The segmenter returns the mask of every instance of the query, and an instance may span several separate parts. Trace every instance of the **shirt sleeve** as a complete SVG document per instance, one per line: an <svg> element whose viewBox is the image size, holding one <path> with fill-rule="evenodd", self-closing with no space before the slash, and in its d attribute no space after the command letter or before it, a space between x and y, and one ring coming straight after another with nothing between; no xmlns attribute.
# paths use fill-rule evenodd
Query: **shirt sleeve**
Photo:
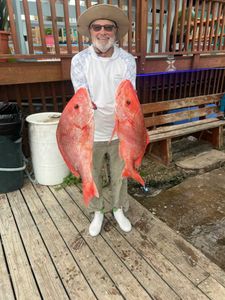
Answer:
<svg viewBox="0 0 225 300"><path fill-rule="evenodd" d="M75 92L81 87L89 88L88 87L87 80L85 75L84 68L84 64L81 63L81 60L80 60L78 55L75 55L72 60L71 65L71 72L70 70L71 79Z"/></svg>
<svg viewBox="0 0 225 300"><path fill-rule="evenodd" d="M125 75L125 79L127 79L131 81L135 89L136 87L136 63L135 58L131 55L129 55L129 59L127 61L127 67Z"/></svg>

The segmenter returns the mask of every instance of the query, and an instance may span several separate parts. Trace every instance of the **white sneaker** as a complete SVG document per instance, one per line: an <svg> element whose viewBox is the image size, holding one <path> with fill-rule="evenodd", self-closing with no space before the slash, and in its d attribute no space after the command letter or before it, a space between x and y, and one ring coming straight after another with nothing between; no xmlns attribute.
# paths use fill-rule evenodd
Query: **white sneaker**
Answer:
<svg viewBox="0 0 225 300"><path fill-rule="evenodd" d="M96 211L94 215L94 217L89 227L89 233L92 237L96 236L100 233L101 229L103 223L104 215L102 211Z"/></svg>
<svg viewBox="0 0 225 300"><path fill-rule="evenodd" d="M113 210L113 214L119 226L124 232L128 232L131 231L132 227L132 226L130 222L126 217L124 214L122 209L120 208L115 210Z"/></svg>

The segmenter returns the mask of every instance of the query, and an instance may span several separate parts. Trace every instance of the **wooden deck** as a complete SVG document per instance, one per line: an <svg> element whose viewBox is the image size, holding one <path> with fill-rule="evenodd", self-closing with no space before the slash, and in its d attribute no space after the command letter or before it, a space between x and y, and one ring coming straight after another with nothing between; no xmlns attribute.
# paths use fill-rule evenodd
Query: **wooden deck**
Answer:
<svg viewBox="0 0 225 300"><path fill-rule="evenodd" d="M52 187L36 185L26 182L20 191L0 195L0 300L19 299L23 300L48 299L58 300L69 299L164 299L188 299L192 300L209 299L225 300L225 273L180 236L155 217L135 200L131 198L131 206L128 215L133 225L133 229L129 234L124 234L119 230L111 216L109 206L107 210L104 228L100 236L93 238L88 235L89 220L82 202L82 195L77 187L69 187L57 191ZM110 196L110 192L106 190L105 195L107 200Z"/></svg>

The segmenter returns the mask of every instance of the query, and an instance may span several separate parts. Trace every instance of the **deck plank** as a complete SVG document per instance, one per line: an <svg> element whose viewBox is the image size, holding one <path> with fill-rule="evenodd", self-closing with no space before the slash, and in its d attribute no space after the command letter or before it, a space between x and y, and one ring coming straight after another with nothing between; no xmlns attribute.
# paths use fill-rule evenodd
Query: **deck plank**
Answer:
<svg viewBox="0 0 225 300"><path fill-rule="evenodd" d="M21 194L19 191L8 193L9 200L13 212L25 247L33 270L39 287L42 295L44 299L53 299L51 300L60 299L68 299L67 295L61 281L52 262L47 249L39 233ZM31 296L29 299L33 299Z"/></svg>
<svg viewBox="0 0 225 300"><path fill-rule="evenodd" d="M1 239L0 252L0 272L1 276L0 283L0 299L9 300L11 300L15 299L13 293L12 289L8 272L6 265L6 262L4 257L3 248L3 244Z"/></svg>
<svg viewBox="0 0 225 300"><path fill-rule="evenodd" d="M199 287L210 299L217 300L225 299L225 288L220 284L211 276L205 280L200 284L199 283Z"/></svg>
<svg viewBox="0 0 225 300"><path fill-rule="evenodd" d="M29 184L25 184L23 188L21 189L23 194L26 199L26 202L37 226L39 232L46 246L60 277L62 278L63 285L66 289L68 294L71 298L86 299L96 299L96 298L80 270L70 251L64 241L57 228L50 217L43 204L44 203L48 204L51 200L51 195L45 193L43 196L41 201L33 187ZM61 220L58 218L63 226L65 221L63 218Z"/></svg>
<svg viewBox="0 0 225 300"><path fill-rule="evenodd" d="M82 272L92 288L95 294L99 299L104 298L103 295L108 296L113 295L113 299L123 299L119 291L109 276L99 262L96 257L92 250L88 245L85 240L82 236L82 233L85 234L85 230L81 229L81 234L73 224L60 205L54 195L61 198L63 205L66 205L66 201L64 204L64 198L69 196L64 192L56 192L53 187L53 193L46 187L40 185L36 185L35 188L38 194L43 201L45 201L45 206L49 213L52 219L55 223L60 233L63 237L65 242L76 260ZM86 219L81 211L77 221L81 223L80 219Z"/></svg>
<svg viewBox="0 0 225 300"><path fill-rule="evenodd" d="M9 270L16 298L19 299L28 299L26 300L35 299L33 300L40 299L40 295L37 288L25 251L24 247L21 240L18 230L15 223L11 209L9 205L7 197L2 195L0 203L0 230L2 241L5 251ZM0 299L5 299L7 296L7 294L13 294L11 285L6 294L2 297ZM4 273L0 273L1 275L1 280ZM0 293L3 293L2 289Z"/></svg>

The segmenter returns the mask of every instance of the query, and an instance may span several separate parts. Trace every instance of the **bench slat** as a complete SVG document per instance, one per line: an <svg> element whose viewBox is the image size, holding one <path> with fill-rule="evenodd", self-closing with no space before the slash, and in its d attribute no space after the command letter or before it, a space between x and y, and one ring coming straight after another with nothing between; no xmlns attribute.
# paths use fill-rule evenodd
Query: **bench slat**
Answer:
<svg viewBox="0 0 225 300"><path fill-rule="evenodd" d="M193 126L170 131L152 135L152 131L148 131L149 136L150 138L150 142L154 142L162 140L169 138L172 138L186 135L197 132L209 129L218 127L222 125L223 126L225 125L225 121L218 121L216 122L211 122L202 124L198 124L198 126Z"/></svg>
<svg viewBox="0 0 225 300"><path fill-rule="evenodd" d="M192 110L186 110L184 111L171 113L159 115L152 117L146 117L145 120L145 125L147 128L149 127L166 124L176 122L176 121L189 120L195 118L204 117L211 114L217 113L218 110L217 107L203 107L205 108L201 108Z"/></svg>
<svg viewBox="0 0 225 300"><path fill-rule="evenodd" d="M153 130L149 130L150 133L151 131L151 136L156 134L163 133L176 130L182 129L186 128L200 125L208 123L217 122L218 122L218 119L216 118L207 118L209 119L204 119L187 123L180 124L174 125L165 126L161 126Z"/></svg>
<svg viewBox="0 0 225 300"><path fill-rule="evenodd" d="M215 104L220 101L223 95L223 93L219 93L219 94L208 95L204 96L192 97L175 100L163 101L152 103L142 104L142 110L144 115L151 113L161 112L173 109L189 107L195 106L199 106L209 104Z"/></svg>

